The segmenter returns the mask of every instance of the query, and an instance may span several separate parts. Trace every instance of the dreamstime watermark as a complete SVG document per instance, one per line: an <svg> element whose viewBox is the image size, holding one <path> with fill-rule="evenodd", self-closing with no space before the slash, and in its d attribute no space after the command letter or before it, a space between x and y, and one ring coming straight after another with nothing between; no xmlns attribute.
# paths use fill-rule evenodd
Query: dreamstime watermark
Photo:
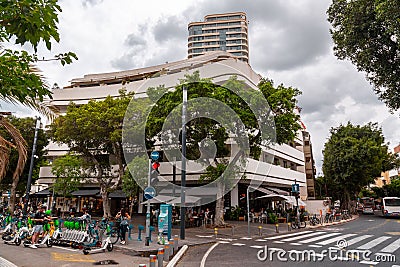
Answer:
<svg viewBox="0 0 400 267"><path fill-rule="evenodd" d="M344 239L342 239L337 241L336 247L329 247L328 249L324 249L319 252L312 249L304 250L291 250L287 251L280 248L270 248L266 245L257 252L257 259L261 261L300 262L319 262L327 260L332 261L350 261L363 262L361 261L370 262L396 262L396 256L392 254L378 253L374 254L369 250L346 249L348 242Z"/></svg>

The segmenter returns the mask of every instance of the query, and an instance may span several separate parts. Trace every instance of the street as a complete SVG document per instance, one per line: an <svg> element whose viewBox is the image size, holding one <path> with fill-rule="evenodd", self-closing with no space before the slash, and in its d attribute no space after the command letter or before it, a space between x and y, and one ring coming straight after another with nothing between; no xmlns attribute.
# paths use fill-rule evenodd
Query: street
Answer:
<svg viewBox="0 0 400 267"><path fill-rule="evenodd" d="M54 246L50 248L45 247L37 248L38 249L25 248L22 244L18 247L14 245L7 245L0 241L0 266L3 267L7 266L30 267L38 266L49 267L55 266L59 267L66 266L71 267L101 265L108 265L114 261L118 263L109 266L139 266L139 263L148 263L148 259L137 257L131 253L115 249L111 252L100 253L96 253L85 255L79 250ZM7 265L5 259L15 265Z"/></svg>
<svg viewBox="0 0 400 267"><path fill-rule="evenodd" d="M185 267L203 266L289 266L297 265L302 266L387 266L400 267L400 219L388 219L372 215L361 215L359 219L345 224L317 228L291 232L269 237L251 238L244 236L240 238L221 238L214 244L191 247L184 257L177 266Z"/></svg>

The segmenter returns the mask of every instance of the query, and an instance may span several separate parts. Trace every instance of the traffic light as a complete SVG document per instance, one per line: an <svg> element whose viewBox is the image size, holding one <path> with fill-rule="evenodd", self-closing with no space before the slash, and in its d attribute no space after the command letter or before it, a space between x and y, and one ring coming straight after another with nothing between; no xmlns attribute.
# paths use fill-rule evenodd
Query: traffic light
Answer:
<svg viewBox="0 0 400 267"><path fill-rule="evenodd" d="M160 166L160 164L157 159L156 161L152 161L151 165L150 178L150 185L154 187L155 185L156 187L159 181L158 175L160 174L158 169Z"/></svg>

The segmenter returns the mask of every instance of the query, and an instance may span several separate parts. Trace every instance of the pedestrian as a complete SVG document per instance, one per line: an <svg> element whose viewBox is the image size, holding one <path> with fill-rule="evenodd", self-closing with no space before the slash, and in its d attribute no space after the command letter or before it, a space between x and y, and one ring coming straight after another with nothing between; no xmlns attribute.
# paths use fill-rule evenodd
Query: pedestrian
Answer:
<svg viewBox="0 0 400 267"><path fill-rule="evenodd" d="M119 226L121 241L120 243L124 245L126 242L125 238L126 234L129 229L129 221L131 218L131 216L124 210L126 209L121 209L121 211L117 213L116 218L116 219L120 221L120 225Z"/></svg>
<svg viewBox="0 0 400 267"><path fill-rule="evenodd" d="M32 243L29 247L37 249L36 245L35 245L38 240L40 234L44 232L44 230L43 226L47 217L45 213L46 208L43 204L35 214L33 219L31 220L35 222L34 231L32 238Z"/></svg>

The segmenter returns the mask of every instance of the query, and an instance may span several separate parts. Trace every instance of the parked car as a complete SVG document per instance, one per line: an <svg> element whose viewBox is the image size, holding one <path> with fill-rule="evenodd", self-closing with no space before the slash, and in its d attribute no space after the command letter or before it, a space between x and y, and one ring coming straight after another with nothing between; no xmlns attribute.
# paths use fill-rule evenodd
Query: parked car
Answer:
<svg viewBox="0 0 400 267"><path fill-rule="evenodd" d="M363 207L362 213L365 214L374 214L374 210L373 207L367 206L365 207Z"/></svg>

